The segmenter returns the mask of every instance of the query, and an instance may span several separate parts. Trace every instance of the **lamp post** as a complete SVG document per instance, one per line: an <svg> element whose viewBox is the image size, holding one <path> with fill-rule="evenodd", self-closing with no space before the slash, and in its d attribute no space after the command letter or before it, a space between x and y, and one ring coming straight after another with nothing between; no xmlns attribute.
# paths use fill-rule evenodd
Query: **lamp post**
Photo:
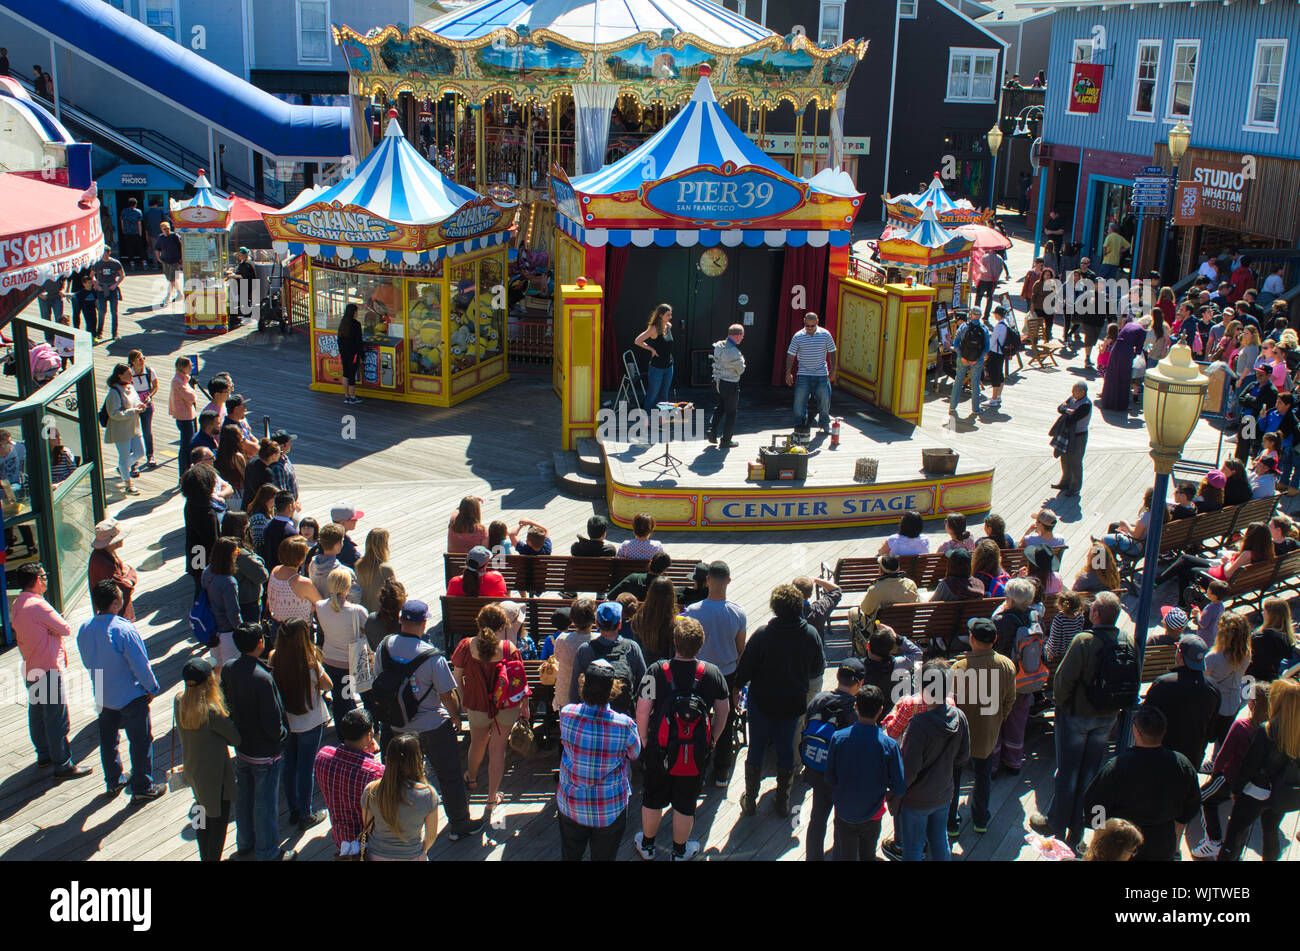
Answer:
<svg viewBox="0 0 1300 951"><path fill-rule="evenodd" d="M995 123L986 136L992 158L990 174L990 206L995 218L997 213L996 202L996 170L997 156L1004 137L998 123Z"/></svg>
<svg viewBox="0 0 1300 951"><path fill-rule="evenodd" d="M1172 176L1175 186L1178 180L1180 163L1189 146L1190 130L1185 124L1182 119L1168 132L1167 145L1172 167ZM1163 276L1165 260L1168 250L1167 244L1170 236L1173 214L1173 205L1176 188L1171 188L1156 266Z"/></svg>
<svg viewBox="0 0 1300 951"><path fill-rule="evenodd" d="M1158 556L1170 475L1198 421L1209 381L1199 370L1187 345L1180 342L1171 349L1165 359L1146 372L1143 383L1143 412L1149 436L1150 454L1154 462L1155 476L1135 625L1135 645L1140 671L1144 656L1158 564ZM1120 752L1129 745L1132 708L1123 711L1117 745Z"/></svg>

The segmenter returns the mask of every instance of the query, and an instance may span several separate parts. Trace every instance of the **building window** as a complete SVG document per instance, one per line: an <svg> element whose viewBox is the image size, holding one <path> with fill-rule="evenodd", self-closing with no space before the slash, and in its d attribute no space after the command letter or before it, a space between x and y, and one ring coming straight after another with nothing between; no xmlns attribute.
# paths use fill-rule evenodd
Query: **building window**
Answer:
<svg viewBox="0 0 1300 951"><path fill-rule="evenodd" d="M173 0L144 0L143 9L144 22L149 27L170 39L175 40L177 35L177 14Z"/></svg>
<svg viewBox="0 0 1300 951"><path fill-rule="evenodd" d="M125 0L106 0L109 4L118 10L125 12Z"/></svg>
<svg viewBox="0 0 1300 951"><path fill-rule="evenodd" d="M329 0L298 0L299 61L303 63L330 63Z"/></svg>
<svg viewBox="0 0 1300 951"><path fill-rule="evenodd" d="M727 9L738 14L739 16L747 18L747 0L725 0L723 6Z"/></svg>
<svg viewBox="0 0 1300 951"><path fill-rule="evenodd" d="M918 0L898 0L898 16L901 18L916 18L917 14Z"/></svg>
<svg viewBox="0 0 1300 951"><path fill-rule="evenodd" d="M1135 70L1135 82L1131 111L1133 115L1154 117L1161 45L1160 41L1139 40L1137 48L1137 56Z"/></svg>
<svg viewBox="0 0 1300 951"><path fill-rule="evenodd" d="M1256 41L1251 90L1246 126L1276 130L1282 76L1284 71L1286 52L1286 41L1279 39L1262 39Z"/></svg>
<svg viewBox="0 0 1300 951"><path fill-rule="evenodd" d="M1073 52L1072 63L1091 63L1094 48L1092 39L1088 38L1086 39L1077 39L1073 41Z"/></svg>
<svg viewBox="0 0 1300 951"><path fill-rule="evenodd" d="M842 44L844 5L844 0L821 0L820 5L818 44L824 44L829 43L834 46Z"/></svg>
<svg viewBox="0 0 1300 951"><path fill-rule="evenodd" d="M997 50L951 48L948 73L947 102L993 102L996 94L995 69L997 58Z"/></svg>
<svg viewBox="0 0 1300 951"><path fill-rule="evenodd" d="M1200 40L1175 40L1173 50L1168 109L1168 116L1173 119L1186 119L1191 117L1193 104Z"/></svg>

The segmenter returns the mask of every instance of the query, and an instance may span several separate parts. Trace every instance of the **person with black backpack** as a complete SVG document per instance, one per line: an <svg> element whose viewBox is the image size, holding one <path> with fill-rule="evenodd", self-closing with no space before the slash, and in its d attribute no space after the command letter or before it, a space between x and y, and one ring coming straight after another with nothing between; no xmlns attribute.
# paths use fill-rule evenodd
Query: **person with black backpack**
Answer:
<svg viewBox="0 0 1300 951"><path fill-rule="evenodd" d="M726 680L717 667L696 658L706 638L703 628L697 620L678 616L673 625L674 656L651 666L640 683L636 708L636 723L643 747L644 782L642 800L642 829L634 835L634 845L641 858L651 862L656 856L655 840L665 808L672 807L673 862L692 860L700 851L700 842L690 839L697 802L712 749L723 732L731 708Z"/></svg>
<svg viewBox="0 0 1300 951"><path fill-rule="evenodd" d="M1121 609L1119 599L1110 591L1099 592L1090 609L1090 629L1076 634L1056 671L1053 683L1055 710L1054 733L1056 768L1052 803L1047 814L1035 813L1030 819L1030 827L1041 834L1065 837L1064 841L1077 851L1085 829L1083 795L1100 769L1118 713L1137 701L1140 684L1140 663L1133 640L1115 626Z"/></svg>
<svg viewBox="0 0 1300 951"><path fill-rule="evenodd" d="M581 697L578 687L579 678L591 663L599 659L610 664L622 689L609 703L613 711L629 716L635 716L636 687L642 682L646 672L646 664L640 646L634 640L620 636L622 605L616 601L605 601L597 608L595 618L599 636L579 646L575 659L570 694L571 699Z"/></svg>
<svg viewBox="0 0 1300 951"><path fill-rule="evenodd" d="M990 335L977 316L972 312L956 331L951 345L958 359L950 401L950 416L956 416L958 407L962 400L963 387L969 377L973 413L977 415L981 412L980 382L985 359L990 349Z"/></svg>
<svg viewBox="0 0 1300 951"><path fill-rule="evenodd" d="M836 690L817 693L808 704L805 716L805 725L800 744L800 756L804 765L804 775L813 791L813 797L806 838L806 861L824 861L824 841L826 825L833 806L833 789L827 781L826 774L831 742L836 732L852 726L858 719L853 701L864 683L865 669L861 660L847 657L838 667Z"/></svg>
<svg viewBox="0 0 1300 951"><path fill-rule="evenodd" d="M371 691L372 710L383 725L381 747L387 749L388 740L397 732L417 733L422 751L437 777L451 840L476 833L483 827L484 818L471 821L468 798L458 750L461 717L455 679L446 657L425 640L425 630L429 611L425 602L409 599L403 606L400 617L401 632L383 639L376 656L375 677Z"/></svg>

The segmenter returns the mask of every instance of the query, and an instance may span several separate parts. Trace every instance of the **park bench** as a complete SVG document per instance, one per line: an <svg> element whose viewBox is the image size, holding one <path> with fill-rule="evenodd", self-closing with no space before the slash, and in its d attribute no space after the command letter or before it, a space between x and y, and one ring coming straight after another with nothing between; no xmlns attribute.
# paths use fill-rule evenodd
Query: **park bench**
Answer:
<svg viewBox="0 0 1300 951"><path fill-rule="evenodd" d="M476 623L477 615L483 606L508 599L484 597L449 597L444 595L440 598L442 611L443 638L446 651L450 653L461 639L474 636L477 632ZM550 618L558 608L569 606L571 602L565 599L551 598L521 598L516 600L525 615L523 628L534 640L540 649L542 638L555 631Z"/></svg>
<svg viewBox="0 0 1300 951"><path fill-rule="evenodd" d="M839 558L832 573L833 581L846 592L866 592L882 573L877 556ZM921 589L934 589L947 575L947 555L926 554L900 557L900 570ZM1001 549L1000 554L1004 570L1013 575L1025 564L1024 549ZM1053 549L1055 562L1059 564L1066 545Z"/></svg>
<svg viewBox="0 0 1300 951"><path fill-rule="evenodd" d="M1298 588L1297 583L1300 579L1300 551L1294 551L1265 564L1247 566L1239 570L1228 580L1229 594L1225 601L1225 610L1243 602L1252 604L1256 610L1262 610L1263 601L1268 597L1281 597L1285 593L1294 593Z"/></svg>
<svg viewBox="0 0 1300 951"><path fill-rule="evenodd" d="M1004 603L1004 598L986 598L966 601L922 602L903 603L884 606L877 611L876 621L893 629L897 635L909 638L924 650L932 644L939 644L946 651L950 650L957 636L966 632L968 619L979 617L991 617L998 606Z"/></svg>
<svg viewBox="0 0 1300 951"><path fill-rule="evenodd" d="M495 558L491 569L501 573L509 591L521 593L572 592L581 594L602 595L629 574L646 571L650 562L646 559L550 555L546 556L512 555ZM691 584L699 558L675 558L664 575L679 587ZM446 581L464 572L465 554L444 553L444 568Z"/></svg>
<svg viewBox="0 0 1300 951"><path fill-rule="evenodd" d="M1266 522L1274 515L1278 500L1276 496L1252 500L1214 512L1201 513L1191 517L1163 523L1158 553L1162 556L1184 553L1200 553L1217 550L1226 545L1234 534L1242 531L1253 522ZM1136 595L1144 556L1144 551L1131 555L1115 552L1121 580Z"/></svg>

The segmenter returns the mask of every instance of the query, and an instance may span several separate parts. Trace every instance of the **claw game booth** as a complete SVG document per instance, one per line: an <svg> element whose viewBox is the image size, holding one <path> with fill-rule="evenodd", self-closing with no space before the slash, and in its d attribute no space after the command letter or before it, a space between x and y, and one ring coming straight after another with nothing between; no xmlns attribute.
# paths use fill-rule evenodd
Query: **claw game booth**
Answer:
<svg viewBox="0 0 1300 951"><path fill-rule="evenodd" d="M443 177L404 137L395 111L390 111L381 144L357 167L354 176L322 191L311 191L265 219L277 251L308 256L312 390L343 392L337 330L347 304L356 304L365 342L356 386L369 397L448 407L507 380L506 327L506 247L517 206L488 199Z"/></svg>
<svg viewBox="0 0 1300 951"><path fill-rule="evenodd" d="M671 442L682 472L672 478L646 471L643 446L603 440L611 520L627 528L637 512L650 511L662 529L767 529L881 524L910 509L927 516L954 511L977 511L988 506L992 470L935 477L917 473L916 461L880 466L882 487L854 486L854 458L829 451L810 461L807 480L778 487L747 485L745 454L757 423L745 400L747 389L783 385L786 351L806 312L814 310L837 339L840 387L904 420L919 423L922 409L926 351L934 289L920 284L871 285L848 277L852 226L864 199L845 172L829 168L807 180L796 177L762 152L719 107L705 66L690 101L660 132L622 159L594 173L571 179L556 166L551 184L557 209L556 280L560 303L556 321L554 384L561 398L564 448L576 448L578 438L594 437L601 392L619 387L624 356L659 301L672 305L676 401L686 387L710 387L712 346L733 322L745 326L741 419L751 414L739 449L728 455L704 444L702 435ZM851 424L866 445L897 444L899 439L857 412Z"/></svg>

